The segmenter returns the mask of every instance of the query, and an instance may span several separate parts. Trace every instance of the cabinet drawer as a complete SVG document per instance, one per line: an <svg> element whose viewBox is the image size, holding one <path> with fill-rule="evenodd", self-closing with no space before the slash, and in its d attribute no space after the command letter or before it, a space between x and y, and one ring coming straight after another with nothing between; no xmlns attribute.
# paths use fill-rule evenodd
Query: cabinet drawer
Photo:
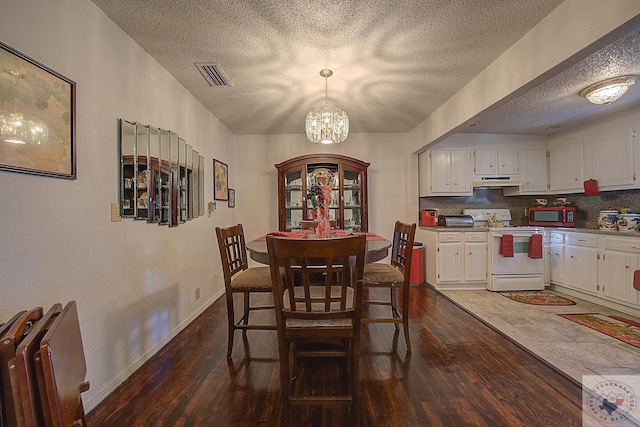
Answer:
<svg viewBox="0 0 640 427"><path fill-rule="evenodd" d="M640 253L640 238L605 238L605 242L604 245L605 249L621 251L627 252Z"/></svg>
<svg viewBox="0 0 640 427"><path fill-rule="evenodd" d="M597 247L597 235L591 235L572 233L567 234L567 239L566 243L570 245L576 246L593 247Z"/></svg>
<svg viewBox="0 0 640 427"><path fill-rule="evenodd" d="M442 232L440 233L439 234L439 242L461 242L462 240L462 233L460 232Z"/></svg>
<svg viewBox="0 0 640 427"><path fill-rule="evenodd" d="M483 242L487 241L487 233L483 232L466 232L465 235L465 242Z"/></svg>
<svg viewBox="0 0 640 427"><path fill-rule="evenodd" d="M550 235L550 242L552 243L563 244L564 242L564 233L557 233L551 232Z"/></svg>

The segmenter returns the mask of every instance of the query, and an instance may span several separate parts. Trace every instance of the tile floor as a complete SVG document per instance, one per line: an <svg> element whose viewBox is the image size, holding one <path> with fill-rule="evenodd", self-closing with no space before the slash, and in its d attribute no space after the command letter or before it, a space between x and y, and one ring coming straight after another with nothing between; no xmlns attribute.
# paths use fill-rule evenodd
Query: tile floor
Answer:
<svg viewBox="0 0 640 427"><path fill-rule="evenodd" d="M617 314L630 319L640 320L631 316L573 297L565 296L576 302L574 306L538 306L516 302L497 293L485 290L469 291L453 291L449 290L440 292L482 320L579 382L583 375L640 375L640 349L596 331L563 318L556 314L583 313Z"/></svg>

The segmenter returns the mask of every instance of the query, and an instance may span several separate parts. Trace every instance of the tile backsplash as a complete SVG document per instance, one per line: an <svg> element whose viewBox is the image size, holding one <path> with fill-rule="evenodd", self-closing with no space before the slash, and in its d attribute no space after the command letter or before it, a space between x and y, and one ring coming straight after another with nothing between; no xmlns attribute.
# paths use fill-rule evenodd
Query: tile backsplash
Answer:
<svg viewBox="0 0 640 427"><path fill-rule="evenodd" d="M503 196L501 188L475 188L473 196L437 197L420 197L419 202L419 209L439 209L440 214L461 214L463 209L470 208L474 209L489 208L509 208L512 218L511 225L528 225L524 210L534 205L536 198L546 198L551 206L557 197L566 197L569 202L577 207L576 227L587 228L598 228L597 219L600 210L628 208L634 212L640 213L640 190L631 190L600 192L599 196L586 196L582 194L566 194L531 196Z"/></svg>

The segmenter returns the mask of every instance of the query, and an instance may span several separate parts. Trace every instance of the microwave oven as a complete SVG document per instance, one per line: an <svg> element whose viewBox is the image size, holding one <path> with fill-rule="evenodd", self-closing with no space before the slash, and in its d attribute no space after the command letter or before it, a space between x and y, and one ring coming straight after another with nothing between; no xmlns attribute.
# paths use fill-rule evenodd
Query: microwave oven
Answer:
<svg viewBox="0 0 640 427"><path fill-rule="evenodd" d="M528 224L538 226L575 227L576 207L572 206L564 206L550 207L536 206L528 209Z"/></svg>

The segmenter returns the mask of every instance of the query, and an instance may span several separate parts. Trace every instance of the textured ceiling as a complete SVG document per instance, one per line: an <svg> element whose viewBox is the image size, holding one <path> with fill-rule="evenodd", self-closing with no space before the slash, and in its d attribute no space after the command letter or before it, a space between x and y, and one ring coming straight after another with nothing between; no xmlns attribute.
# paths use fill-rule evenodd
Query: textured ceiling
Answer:
<svg viewBox="0 0 640 427"><path fill-rule="evenodd" d="M203 0L93 0L109 17L148 52L235 134L265 134L304 133L304 119L309 110L324 105L324 79L318 75L321 68L331 68L335 73L328 81L329 105L342 108L349 114L351 131L367 133L409 132L560 4L563 0L395 0L329 0L321 2L270 0L219 1ZM548 111L548 104L540 101L534 90L474 121L479 121L473 132L492 133L526 131L530 133L551 134L546 128L555 121L545 115L542 125L532 118ZM218 63L232 84L225 87L210 87L193 63ZM574 79L572 85L549 83L559 99L571 90L573 96L584 86ZM554 108L558 118L566 118L565 129L574 113ZM588 70L575 69L569 76L581 71L585 80L592 77ZM638 58L637 45L625 46ZM526 113L527 120L519 121L519 110ZM572 104L568 101L557 105L570 109ZM515 125L506 128L506 121Z"/></svg>

